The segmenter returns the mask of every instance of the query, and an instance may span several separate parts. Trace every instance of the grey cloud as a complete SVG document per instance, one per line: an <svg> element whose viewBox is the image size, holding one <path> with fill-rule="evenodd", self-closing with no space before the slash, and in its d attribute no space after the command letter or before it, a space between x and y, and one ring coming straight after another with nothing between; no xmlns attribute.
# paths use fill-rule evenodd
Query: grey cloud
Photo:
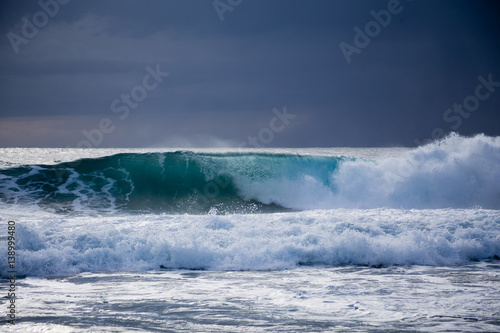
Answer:
<svg viewBox="0 0 500 333"><path fill-rule="evenodd" d="M23 117L23 126L36 128L45 117L44 128L48 128L47 120L65 116L64 125L54 125L53 137L45 130L43 140L15 138L16 132L0 136L0 146L35 145L59 146L61 142L78 142L82 130L105 116L115 120L117 129L103 142L103 146L143 146L177 142L204 142L209 137L215 142L237 142L266 122L271 108L286 106L299 114L296 124L276 137L272 144L279 146L333 146L413 145L416 139L427 139L435 127L451 130L442 118L444 111L473 92L477 76L491 73L500 81L499 42L495 35L499 24L492 12L499 6L495 1L470 2L466 1L424 2L401 0L402 11L358 54L353 54L351 64L347 63L339 47L339 42L353 43L355 25L362 27L373 18L369 11L386 9L388 1L284 1L245 0L220 21L210 1L73 1L61 7L58 15L15 54L7 38L0 45L0 99L3 103L0 113L0 122L11 125L17 117ZM146 73L144 67L157 65L172 74L147 97L126 121L118 121L110 108L111 102L140 83ZM483 132L498 136L500 92L491 95L459 130L464 134ZM0 5L0 29L5 37L9 31L19 31L20 18L40 10L37 2L21 2L8 0Z"/></svg>

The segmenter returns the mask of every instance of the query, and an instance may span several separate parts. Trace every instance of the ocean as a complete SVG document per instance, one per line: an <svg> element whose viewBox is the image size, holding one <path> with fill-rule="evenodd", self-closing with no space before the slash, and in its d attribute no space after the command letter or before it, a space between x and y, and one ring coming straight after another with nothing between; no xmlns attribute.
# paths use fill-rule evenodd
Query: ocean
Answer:
<svg viewBox="0 0 500 333"><path fill-rule="evenodd" d="M0 148L0 267L1 331L10 332L500 332L500 137L476 136L467 138L455 134L417 148L268 148L248 149L226 148L198 149L92 149Z"/></svg>

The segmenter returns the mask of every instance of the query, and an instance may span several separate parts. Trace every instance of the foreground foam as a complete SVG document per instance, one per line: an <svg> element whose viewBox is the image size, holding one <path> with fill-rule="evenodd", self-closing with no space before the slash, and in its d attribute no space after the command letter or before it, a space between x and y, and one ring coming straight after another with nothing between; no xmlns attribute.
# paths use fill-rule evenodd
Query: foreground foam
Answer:
<svg viewBox="0 0 500 333"><path fill-rule="evenodd" d="M377 209L371 210L340 209L334 210L268 214L257 215L253 214L218 216L210 215L156 215L101 217L74 217L67 219L57 215L44 213L20 215L11 214L17 221L17 274L45 276L68 275L91 271L140 271L163 268L178 268L224 270L259 270L292 268L301 265L342 265L346 264L363 265L450 265L485 259L500 255L500 212L492 210L417 210ZM6 261L1 261L0 271L7 272ZM7 242L0 242L3 252Z"/></svg>

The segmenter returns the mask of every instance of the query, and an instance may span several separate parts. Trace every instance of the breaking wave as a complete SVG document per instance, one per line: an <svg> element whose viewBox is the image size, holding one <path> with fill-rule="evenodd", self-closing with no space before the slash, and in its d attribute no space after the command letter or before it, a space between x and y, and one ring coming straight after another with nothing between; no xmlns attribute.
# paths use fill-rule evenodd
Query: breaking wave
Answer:
<svg viewBox="0 0 500 333"><path fill-rule="evenodd" d="M100 212L110 211L205 214L210 213L256 213L311 209L356 208L465 208L478 207L500 209L500 139L480 135L468 138L452 134L446 138L395 157L373 160L343 156L319 156L260 153L230 153L212 154L183 151L167 153L126 153L53 165L30 165L0 170L0 201L7 204L38 206L46 210L62 213L94 210Z"/></svg>

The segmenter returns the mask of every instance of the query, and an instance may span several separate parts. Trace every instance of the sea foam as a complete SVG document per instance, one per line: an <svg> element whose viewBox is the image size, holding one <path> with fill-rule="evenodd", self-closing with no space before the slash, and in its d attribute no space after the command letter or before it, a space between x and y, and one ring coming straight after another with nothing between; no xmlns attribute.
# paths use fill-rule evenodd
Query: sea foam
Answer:
<svg viewBox="0 0 500 333"><path fill-rule="evenodd" d="M263 181L253 181L241 176L236 182L244 197L266 203L277 203L283 206L297 209L338 208L375 208L379 207L406 208L467 208L478 207L500 209L500 137L493 138L482 135L468 138L453 134L441 140L395 157L389 157L377 160L357 159L343 159L329 174L327 179L319 177L305 168L296 174L295 178L285 177Z"/></svg>
<svg viewBox="0 0 500 333"><path fill-rule="evenodd" d="M73 217L69 219L43 212L15 216L17 229L16 269L20 275L51 276L76 274L81 272L140 271L156 269L265 270L287 269L302 265L367 265L371 266L396 265L453 265L491 258L500 254L500 212L493 210L440 209L432 210L369 209L337 209L271 214L197 215L131 215L108 217ZM1 261L0 271L7 272L6 261ZM1 242L0 250L5 252L5 242Z"/></svg>

